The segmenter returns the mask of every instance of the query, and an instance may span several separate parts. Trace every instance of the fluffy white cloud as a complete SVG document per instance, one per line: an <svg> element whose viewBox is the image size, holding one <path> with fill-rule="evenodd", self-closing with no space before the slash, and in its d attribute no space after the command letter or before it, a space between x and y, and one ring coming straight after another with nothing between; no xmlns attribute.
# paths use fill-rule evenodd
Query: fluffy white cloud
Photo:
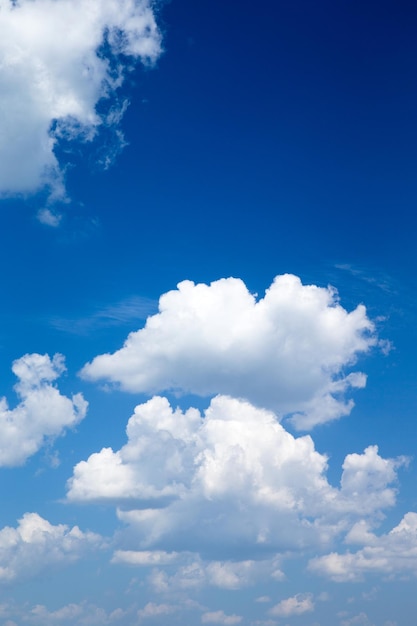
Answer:
<svg viewBox="0 0 417 626"><path fill-rule="evenodd" d="M403 460L381 459L375 446L367 448L363 454L347 455L339 488L332 487L326 479L327 458L316 451L310 435L295 437L284 429L272 412L256 408L247 402L223 396L216 396L202 417L197 409L173 410L165 397L155 397L137 407L127 426L128 443L119 450L105 448L77 464L69 481L67 497L70 502L114 502L123 506L118 517L132 527L142 549L197 552L219 550L222 557L256 553L262 555L278 549L329 542L335 534L348 529L351 522L365 515L370 516L395 503L395 490L390 485L396 478L396 468ZM231 588L237 579L231 567L219 566L212 574ZM146 552L136 554L120 551L115 560L164 558L162 551L153 558Z"/></svg>
<svg viewBox="0 0 417 626"><path fill-rule="evenodd" d="M248 561L224 562L214 561L208 564L206 570L209 582L212 585L223 589L236 590L246 586L251 580L255 565L254 561L246 560Z"/></svg>
<svg viewBox="0 0 417 626"><path fill-rule="evenodd" d="M0 149L0 193L7 194L33 192L48 184L56 196L63 196L62 170L54 153L54 148L60 139L92 139L101 125L112 126L118 123L124 107L100 115L97 106L101 99L108 99L123 82L123 64L120 58L140 59L146 63L153 62L160 53L160 40L150 0L0 0ZM50 219L44 212L41 217Z"/></svg>
<svg viewBox="0 0 417 626"><path fill-rule="evenodd" d="M19 520L17 528L5 527L0 530L0 582L8 582L17 578L34 576L41 570L60 563L70 563L76 560L88 550L100 546L102 540L98 535L88 532L84 533L76 526L70 529L65 525L53 525L35 513L27 513Z"/></svg>
<svg viewBox="0 0 417 626"><path fill-rule="evenodd" d="M314 610L314 603L311 594L298 594L283 600L270 609L269 613L274 616L279 617L286 617L294 615L300 615Z"/></svg>
<svg viewBox="0 0 417 626"><path fill-rule="evenodd" d="M227 615L222 611L216 611L214 612L207 612L202 615L201 620L202 624L221 624L225 626L233 626L234 624L238 624L242 621L242 617L237 615Z"/></svg>
<svg viewBox="0 0 417 626"><path fill-rule="evenodd" d="M309 564L310 570L328 577L337 582L354 581L362 580L365 574L377 573L391 576L409 574L417 576L417 513L409 512L403 518L400 523L388 533L378 536L371 532L369 524L363 521L357 523L347 536L346 542L360 544L365 546L356 552L348 552L343 554L333 553L312 559Z"/></svg>
<svg viewBox="0 0 417 626"><path fill-rule="evenodd" d="M395 459L385 459L379 456L377 446L370 446L361 454L350 454L346 456L343 465L343 472L341 482L342 491L346 499L351 502L356 502L355 506L358 513L365 514L377 509L393 506L395 502L396 490L390 485L396 481L396 470L399 466L406 465L409 460L405 457L399 457Z"/></svg>
<svg viewBox="0 0 417 626"><path fill-rule="evenodd" d="M198 554L190 553L181 553L176 560L175 567L168 572L162 569L154 568L148 579L152 589L158 593L174 595L180 592L211 587L228 590L238 590L253 585L256 580L269 578L272 571L277 567L277 558L261 561L203 561Z"/></svg>
<svg viewBox="0 0 417 626"><path fill-rule="evenodd" d="M123 347L117 353L99 355L82 369L82 377L91 380L103 379L118 384L126 391L151 393L170 390L180 393L192 393L207 396L219 393L247 399L255 405L273 409L281 415L292 413L295 426L306 429L349 413L354 403L344 398L348 388L365 386L365 376L359 372L344 373L355 361L358 355L367 351L376 343L373 327L362 304L350 313L340 306L335 289L305 286L293 274L276 277L263 299L257 300L240 280L232 278L219 280L207 285L184 281L178 285L178 289L165 294L160 298L159 313L148 318L145 328L129 335Z"/></svg>
<svg viewBox="0 0 417 626"><path fill-rule="evenodd" d="M14 466L23 464L29 457L37 452L43 444L46 438L53 438L62 434L66 429L74 426L82 420L85 416L88 405L81 394L75 394L71 399L60 394L59 390L54 386L54 382L65 370L63 355L56 354L52 359L47 355L34 354L27 354L13 363L12 370L19 380L14 388L21 402L11 410L5 397L0 399L0 466Z"/></svg>

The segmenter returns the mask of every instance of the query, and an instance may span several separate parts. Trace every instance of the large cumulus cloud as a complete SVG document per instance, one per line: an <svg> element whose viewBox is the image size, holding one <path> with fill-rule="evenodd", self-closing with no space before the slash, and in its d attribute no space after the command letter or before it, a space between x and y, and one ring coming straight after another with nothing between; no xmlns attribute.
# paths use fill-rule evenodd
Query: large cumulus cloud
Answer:
<svg viewBox="0 0 417 626"><path fill-rule="evenodd" d="M132 551L117 553L116 560L140 564L164 563L176 558L174 554L160 551L191 551L220 556L259 558L279 550L329 544L339 534L349 529L354 522L365 517L370 519L395 502L396 469L405 459L382 459L376 447L369 447L361 454L348 454L344 463L340 487L334 487L327 481L327 457L316 450L310 436L295 437L284 429L272 412L257 408L247 402L224 396L216 396L203 416L195 408L184 412L172 409L166 398L156 397L137 407L127 426L128 441L119 451L105 448L77 464L69 481L67 499L72 502L118 504L118 517L132 529L133 546L143 551L136 556ZM150 550L156 550L154 559Z"/></svg>
<svg viewBox="0 0 417 626"><path fill-rule="evenodd" d="M335 289L303 284L295 275L277 276L262 300L251 294L241 280L232 278L218 280L208 285L184 281L160 298L159 313L148 318L145 328L129 335L123 347L115 353L99 355L82 369L82 377L91 380L105 380L118 384L126 391L152 393L170 390L179 393L193 393L206 397L218 393L247 399L255 405L272 409L280 415L291 414L296 427L307 429L349 413L354 402L345 398L350 387L364 387L366 380L364 373L348 371L360 354L366 353L376 342L374 327L362 305L349 313L341 306Z"/></svg>
<svg viewBox="0 0 417 626"><path fill-rule="evenodd" d="M57 142L63 137L70 140L75 138L92 139L101 125L117 125L124 107L116 111L109 108L105 114L100 114L96 105L104 98L110 98L123 81L123 67L119 56L133 61L140 59L146 63L153 62L160 53L160 40L150 0L0 0L0 163L0 194L31 193L46 185L51 186L53 195L60 197L64 196L62 169L54 152Z"/></svg>

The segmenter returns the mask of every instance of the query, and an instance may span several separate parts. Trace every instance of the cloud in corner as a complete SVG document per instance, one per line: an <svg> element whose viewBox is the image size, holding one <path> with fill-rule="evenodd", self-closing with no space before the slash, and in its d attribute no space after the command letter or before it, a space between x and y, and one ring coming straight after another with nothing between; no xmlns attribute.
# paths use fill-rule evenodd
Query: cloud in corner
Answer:
<svg viewBox="0 0 417 626"><path fill-rule="evenodd" d="M2 95L0 103L0 197L35 193L44 188L49 188L51 198L57 200L65 198L64 167L57 159L55 149L60 140L92 140L103 126L116 126L122 115L114 115L113 97L123 81L126 64L138 61L148 65L154 63L161 52L161 39L150 0L17 0L0 0L0 87ZM108 100L110 113L99 113L97 106L104 99Z"/></svg>

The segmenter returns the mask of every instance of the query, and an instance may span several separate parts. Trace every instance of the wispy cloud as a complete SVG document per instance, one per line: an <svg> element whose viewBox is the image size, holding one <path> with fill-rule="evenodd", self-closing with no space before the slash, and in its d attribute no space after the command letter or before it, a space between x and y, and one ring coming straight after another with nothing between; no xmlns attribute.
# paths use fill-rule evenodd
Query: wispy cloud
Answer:
<svg viewBox="0 0 417 626"><path fill-rule="evenodd" d="M88 316L71 318L57 317L49 318L48 323L55 328L63 332L80 335L85 335L93 329L96 329L127 325L132 322L145 319L157 310L157 302L149 298L137 296L134 296L123 300L115 304L104 307L97 310Z"/></svg>
<svg viewBox="0 0 417 626"><path fill-rule="evenodd" d="M352 276L387 293L392 293L395 291L392 283L392 279L387 275L380 272L372 272L363 268L360 268L349 263L337 263L334 267L338 270L348 273Z"/></svg>

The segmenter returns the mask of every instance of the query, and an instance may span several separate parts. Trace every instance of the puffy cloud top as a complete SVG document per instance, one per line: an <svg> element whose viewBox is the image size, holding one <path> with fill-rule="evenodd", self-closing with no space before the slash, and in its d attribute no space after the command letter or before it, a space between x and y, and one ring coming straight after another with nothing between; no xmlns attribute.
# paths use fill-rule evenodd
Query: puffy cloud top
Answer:
<svg viewBox="0 0 417 626"><path fill-rule="evenodd" d="M118 384L127 391L152 393L170 390L180 393L193 393L208 397L218 393L247 399L253 404L271 409L281 415L292 413L296 427L307 429L349 413L354 403L343 398L348 387L363 387L367 378L357 371L346 375L345 370L354 363L359 354L366 352L375 344L374 327L362 305L349 313L340 305L335 289L303 284L295 275L277 276L263 299L256 300L240 279L231 278L218 280L208 285L184 281L160 298L159 313L148 318L145 328L129 335L123 347L115 353L99 355L82 369L82 377L91 380L103 379Z"/></svg>
<svg viewBox="0 0 417 626"><path fill-rule="evenodd" d="M298 594L298 595L285 599L276 605L269 611L271 615L279 617L286 617L294 615L300 615L304 613L314 611L314 604L310 594Z"/></svg>
<svg viewBox="0 0 417 626"><path fill-rule="evenodd" d="M366 574L375 573L384 574L389 576L409 574L417 575L417 513L408 511L398 525L386 534L378 536L372 532L369 523L363 521L356 523L346 538L346 542L352 544L359 544L364 546L356 552L347 552L343 554L335 552L311 560L309 566L310 570L330 578L336 582L361 581Z"/></svg>
<svg viewBox="0 0 417 626"><path fill-rule="evenodd" d="M118 55L141 60L146 63L153 62L160 54L160 40L150 0L0 0L0 155L0 194L28 193L36 191L45 184L50 185L57 196L64 195L61 170L53 149L60 137L91 139L100 125L117 123L121 113L102 116L97 112L97 105L101 99L109 97L123 81L123 65L118 59Z"/></svg>
<svg viewBox="0 0 417 626"><path fill-rule="evenodd" d="M71 530L64 524L53 525L36 513L25 513L18 523L17 528L5 527L0 530L0 582L7 582L21 577L34 576L39 570L55 564L76 561L86 550L101 545L101 537L91 532L84 533L75 525Z"/></svg>
<svg viewBox="0 0 417 626"><path fill-rule="evenodd" d="M347 455L339 489L331 486L326 479L327 458L316 451L310 435L296 438L285 430L270 411L258 409L247 402L224 396L216 396L203 416L193 407L185 412L171 408L166 398L156 397L137 407L127 426L128 441L119 451L105 448L77 464L69 481L67 499L72 502L113 502L123 506L118 516L133 528L137 538L135 546L146 549L141 552L117 551L113 561L146 564L175 560L175 554L163 550L231 553L238 545L239 555L264 554L279 549L327 542L363 516L372 516L395 502L395 491L390 485L396 478L396 468L403 460L381 459L375 447L367 448L363 454ZM217 572L217 578L230 578L230 573L223 569Z"/></svg>

